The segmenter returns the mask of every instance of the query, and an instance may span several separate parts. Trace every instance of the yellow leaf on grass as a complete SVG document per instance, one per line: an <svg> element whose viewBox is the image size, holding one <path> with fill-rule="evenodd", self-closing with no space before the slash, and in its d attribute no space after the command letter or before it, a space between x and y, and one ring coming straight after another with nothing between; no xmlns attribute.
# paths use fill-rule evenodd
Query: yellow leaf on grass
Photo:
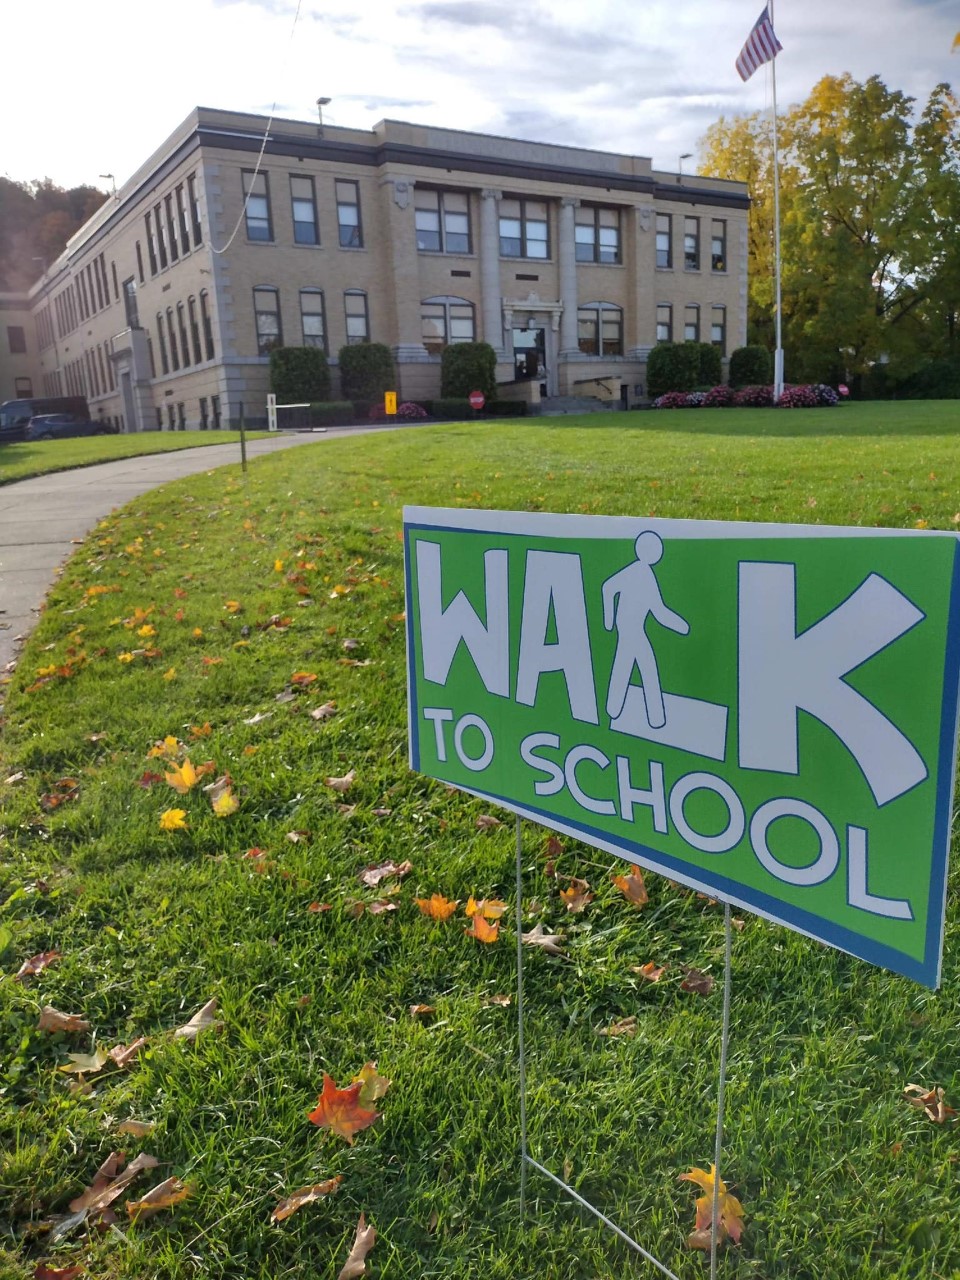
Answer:
<svg viewBox="0 0 960 1280"><path fill-rule="evenodd" d="M160 829L163 831L178 831L187 829L186 816L186 811L178 808L165 810L160 816Z"/></svg>
<svg viewBox="0 0 960 1280"><path fill-rule="evenodd" d="M442 894L435 893L428 899L415 898L415 903L423 914L434 920L446 920L456 911L459 904L459 900L448 900Z"/></svg>
<svg viewBox="0 0 960 1280"><path fill-rule="evenodd" d="M742 1232L744 1211L740 1201L728 1192L725 1182L716 1176L716 1167L711 1165L710 1173L696 1166L688 1173L679 1175L679 1180L692 1182L704 1189L705 1195L697 1199L695 1228L687 1240L688 1248L710 1250L713 1225L713 1206L715 1187L718 1193L718 1212L719 1220L717 1233L718 1243L723 1243L728 1239L735 1244L739 1243Z"/></svg>
<svg viewBox="0 0 960 1280"><path fill-rule="evenodd" d="M228 785L215 798L211 798L212 808L215 815L221 818L229 816L237 811L240 803Z"/></svg>
<svg viewBox="0 0 960 1280"><path fill-rule="evenodd" d="M127 1119L120 1124L117 1130L118 1135L129 1135L136 1138L141 1138L150 1134L155 1127L155 1122L150 1122L131 1119Z"/></svg>
<svg viewBox="0 0 960 1280"><path fill-rule="evenodd" d="M497 941L499 934L499 920L490 924L478 910L472 917L470 927L463 930L466 934L485 944L492 944Z"/></svg>
<svg viewBox="0 0 960 1280"><path fill-rule="evenodd" d="M391 1084L391 1080L378 1074L376 1061L366 1063L354 1077L352 1083L360 1083L361 1088L358 1100L360 1107L367 1108L385 1095Z"/></svg>
<svg viewBox="0 0 960 1280"><path fill-rule="evenodd" d="M342 1174L320 1183L301 1188L293 1192L286 1198L280 1202L271 1214L271 1220L277 1222L286 1220L306 1204L314 1202L337 1191L343 1179Z"/></svg>
<svg viewBox="0 0 960 1280"><path fill-rule="evenodd" d="M94 1074L100 1071L110 1060L108 1052L97 1045L92 1054L69 1054L70 1063L60 1066L59 1070L66 1073Z"/></svg>
<svg viewBox="0 0 960 1280"><path fill-rule="evenodd" d="M178 794L184 795L196 784L200 776L188 758L184 760L182 764L175 764L172 770L165 773L165 780Z"/></svg>
<svg viewBox="0 0 960 1280"><path fill-rule="evenodd" d="M161 1210L171 1207L192 1195L192 1188L175 1177L170 1177L154 1188L138 1201L126 1201L127 1212L132 1220L149 1216Z"/></svg>
<svg viewBox="0 0 960 1280"><path fill-rule="evenodd" d="M487 899L475 900L471 894L465 908L465 914L471 918L478 914L489 920L500 920L506 908L506 904L500 899Z"/></svg>

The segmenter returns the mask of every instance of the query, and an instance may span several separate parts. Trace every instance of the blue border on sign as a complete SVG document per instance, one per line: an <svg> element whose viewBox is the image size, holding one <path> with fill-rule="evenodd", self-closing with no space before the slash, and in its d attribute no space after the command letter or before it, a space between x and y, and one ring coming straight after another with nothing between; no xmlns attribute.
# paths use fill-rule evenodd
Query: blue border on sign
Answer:
<svg viewBox="0 0 960 1280"><path fill-rule="evenodd" d="M939 986L944 927L945 894L955 776L960 686L960 539L954 548L941 695L940 741L924 954L921 960L727 877L692 868L691 864L649 846L610 836L609 832L479 789L469 788L437 774L427 774L497 804L518 815L533 818L549 828L575 836L587 836L590 843L616 855L620 853L655 872L663 873L699 890L706 889L825 944L935 989ZM495 534L507 540L522 535L501 529L475 528L404 521L408 694L411 768L420 773L419 708L415 640L413 624L412 535L420 533L455 534ZM789 542L790 534L779 534Z"/></svg>

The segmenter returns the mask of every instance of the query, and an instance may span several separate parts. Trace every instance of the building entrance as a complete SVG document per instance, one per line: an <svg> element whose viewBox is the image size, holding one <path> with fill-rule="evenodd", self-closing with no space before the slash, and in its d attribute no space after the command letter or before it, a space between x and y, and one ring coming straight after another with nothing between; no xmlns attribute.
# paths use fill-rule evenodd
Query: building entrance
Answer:
<svg viewBox="0 0 960 1280"><path fill-rule="evenodd" d="M516 328L512 329L515 379L522 380L546 379L546 332L544 328Z"/></svg>

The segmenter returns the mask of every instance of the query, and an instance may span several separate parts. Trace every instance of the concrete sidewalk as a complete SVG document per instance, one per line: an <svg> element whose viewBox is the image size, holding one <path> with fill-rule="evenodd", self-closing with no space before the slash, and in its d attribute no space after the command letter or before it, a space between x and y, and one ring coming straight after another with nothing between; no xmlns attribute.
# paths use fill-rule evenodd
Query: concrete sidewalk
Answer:
<svg viewBox="0 0 960 1280"><path fill-rule="evenodd" d="M79 541L111 510L166 482L240 461L239 445L225 444L136 457L45 475L0 486L0 671L17 656L18 641L27 636L37 621L37 613L60 568ZM331 428L326 434L300 433L248 441L247 452L251 459L302 444L316 443L348 433Z"/></svg>

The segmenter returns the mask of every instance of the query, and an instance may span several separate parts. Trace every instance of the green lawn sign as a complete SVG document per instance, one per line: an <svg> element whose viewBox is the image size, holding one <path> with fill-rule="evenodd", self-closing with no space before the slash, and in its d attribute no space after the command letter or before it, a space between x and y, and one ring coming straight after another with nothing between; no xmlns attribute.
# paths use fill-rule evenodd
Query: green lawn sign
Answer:
<svg viewBox="0 0 960 1280"><path fill-rule="evenodd" d="M934 987L939 983L957 725L960 619L957 535L946 533L412 508L405 509L410 750L413 769L458 786L547 826Z"/></svg>

